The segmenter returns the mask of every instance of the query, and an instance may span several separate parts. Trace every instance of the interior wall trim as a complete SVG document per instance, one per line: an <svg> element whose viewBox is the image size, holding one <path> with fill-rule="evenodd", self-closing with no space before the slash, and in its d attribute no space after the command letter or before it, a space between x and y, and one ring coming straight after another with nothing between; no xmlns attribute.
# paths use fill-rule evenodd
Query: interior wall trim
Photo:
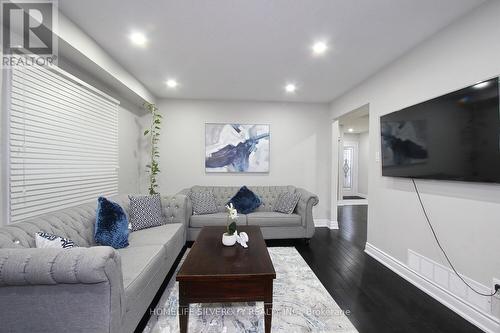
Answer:
<svg viewBox="0 0 500 333"><path fill-rule="evenodd" d="M339 229L338 222L339 221L334 221L327 219L316 219L315 217L314 221L315 227L326 227L333 230Z"/></svg>

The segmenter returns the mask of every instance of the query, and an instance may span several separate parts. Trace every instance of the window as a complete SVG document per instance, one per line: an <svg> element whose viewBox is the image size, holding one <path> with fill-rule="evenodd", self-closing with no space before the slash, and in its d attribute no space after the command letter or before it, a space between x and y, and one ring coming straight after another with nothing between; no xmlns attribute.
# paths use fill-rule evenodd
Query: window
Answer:
<svg viewBox="0 0 500 333"><path fill-rule="evenodd" d="M8 138L8 208L8 219L10 223L93 200L100 195L113 195L118 193L118 102L110 97L58 68L45 68L38 66L13 67L9 74L11 84L7 109L9 113Z"/></svg>

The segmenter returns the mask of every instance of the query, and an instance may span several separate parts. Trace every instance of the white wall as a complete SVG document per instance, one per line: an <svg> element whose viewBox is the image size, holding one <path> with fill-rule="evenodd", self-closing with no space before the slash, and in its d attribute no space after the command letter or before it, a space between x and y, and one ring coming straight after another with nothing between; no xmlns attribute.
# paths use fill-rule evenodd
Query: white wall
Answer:
<svg viewBox="0 0 500 333"><path fill-rule="evenodd" d="M159 180L161 193L173 193L196 184L205 185L293 185L304 188L318 195L321 203L313 209L315 218L329 219L330 209L330 126L328 104L229 102L184 100L160 100L158 106L164 118L160 146L161 155L160 164L161 173ZM264 123L270 125L271 136L270 159L270 172L266 174L206 174L204 167L204 139L206 122Z"/></svg>
<svg viewBox="0 0 500 333"><path fill-rule="evenodd" d="M359 141L359 134L345 133L343 133L343 140L345 141L349 141L358 143Z"/></svg>
<svg viewBox="0 0 500 333"><path fill-rule="evenodd" d="M426 223L409 180L381 177L381 165L375 161L375 153L380 150L379 125L379 116L460 88L500 73L500 44L497 39L500 34L500 0L487 3L425 42L356 88L346 93L331 104L331 117L336 118L366 103L370 103L370 148L369 175L370 197L368 232L368 242L406 264L408 249L412 249L444 265L444 260L438 249ZM418 181L427 209L444 246L461 273L487 286L491 286L493 277L500 277L500 240L500 185L493 185L437 181Z"/></svg>
<svg viewBox="0 0 500 333"><path fill-rule="evenodd" d="M120 106L118 114L118 122L119 162L119 194L140 193L140 182L141 160L140 152L141 136L140 138L141 129L140 118L134 113Z"/></svg>
<svg viewBox="0 0 500 333"><path fill-rule="evenodd" d="M358 159L358 193L364 196L368 197L368 181L369 159L369 132L359 133L359 143L358 148L359 146Z"/></svg>

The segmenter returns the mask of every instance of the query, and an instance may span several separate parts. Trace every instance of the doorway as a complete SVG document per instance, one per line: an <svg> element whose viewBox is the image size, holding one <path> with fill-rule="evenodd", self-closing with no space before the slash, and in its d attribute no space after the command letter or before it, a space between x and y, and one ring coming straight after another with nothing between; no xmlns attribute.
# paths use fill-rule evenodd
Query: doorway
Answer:
<svg viewBox="0 0 500 333"><path fill-rule="evenodd" d="M339 128L338 135L339 135L337 151L338 157L338 181L337 196L339 206L348 205L368 205L368 173L369 151L369 105L367 104L344 115L338 119Z"/></svg>

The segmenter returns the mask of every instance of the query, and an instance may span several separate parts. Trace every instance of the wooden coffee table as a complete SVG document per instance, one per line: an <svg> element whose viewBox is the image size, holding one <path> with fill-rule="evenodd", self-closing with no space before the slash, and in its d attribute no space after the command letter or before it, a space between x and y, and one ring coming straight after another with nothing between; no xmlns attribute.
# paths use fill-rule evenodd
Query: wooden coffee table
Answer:
<svg viewBox="0 0 500 333"><path fill-rule="evenodd" d="M264 305L265 333L271 332L273 280L277 277L260 229L256 226L246 226L238 228L238 232L246 232L249 237L248 248L244 248L238 244L231 247L223 246L221 241L222 235L225 231L226 227L203 227L200 233L177 274L176 280L179 281L179 321L181 333L187 333L189 309L189 303L213 303L236 302L263 301Z"/></svg>

